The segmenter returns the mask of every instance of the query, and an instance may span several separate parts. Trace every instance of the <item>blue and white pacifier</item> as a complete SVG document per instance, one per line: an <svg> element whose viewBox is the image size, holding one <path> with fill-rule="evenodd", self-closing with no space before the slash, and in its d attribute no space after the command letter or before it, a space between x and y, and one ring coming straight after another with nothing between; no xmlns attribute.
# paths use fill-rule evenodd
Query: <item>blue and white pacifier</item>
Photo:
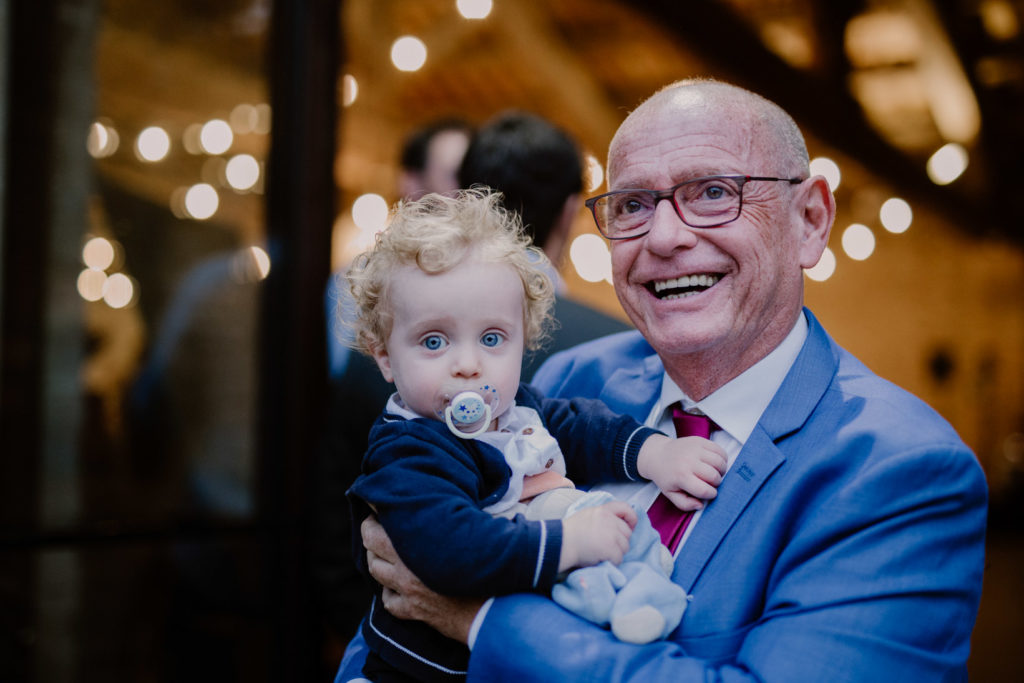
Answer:
<svg viewBox="0 0 1024 683"><path fill-rule="evenodd" d="M477 437L489 429L493 413L492 404L497 404L497 392L493 387L483 386L480 391L466 390L457 393L448 403L443 412L444 420L451 432L459 438L468 439Z"/></svg>

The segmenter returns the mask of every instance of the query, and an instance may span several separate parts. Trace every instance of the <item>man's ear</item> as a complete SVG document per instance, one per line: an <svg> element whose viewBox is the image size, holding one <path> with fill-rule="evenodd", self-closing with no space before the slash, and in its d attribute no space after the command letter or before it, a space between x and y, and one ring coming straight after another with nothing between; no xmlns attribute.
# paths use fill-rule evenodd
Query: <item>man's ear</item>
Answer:
<svg viewBox="0 0 1024 683"><path fill-rule="evenodd" d="M820 175L807 179L802 190L803 200L799 207L801 212L800 263L802 268L811 268L817 263L828 243L829 236L836 214L835 200L826 179Z"/></svg>
<svg viewBox="0 0 1024 683"><path fill-rule="evenodd" d="M385 346L382 344L380 345L375 345L371 350L372 355L384 379L389 383L394 383L394 378L390 364L390 360Z"/></svg>

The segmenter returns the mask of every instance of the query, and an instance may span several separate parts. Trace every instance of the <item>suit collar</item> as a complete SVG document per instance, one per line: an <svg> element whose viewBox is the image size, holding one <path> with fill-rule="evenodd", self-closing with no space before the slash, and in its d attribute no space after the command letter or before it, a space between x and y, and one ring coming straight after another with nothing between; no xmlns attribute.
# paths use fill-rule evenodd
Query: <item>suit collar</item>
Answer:
<svg viewBox="0 0 1024 683"><path fill-rule="evenodd" d="M598 397L614 412L626 414L641 422L645 422L660 394L661 381L665 370L660 359L654 352L641 359L641 362L618 369L612 373ZM644 402L638 404L637 397L644 397Z"/></svg>

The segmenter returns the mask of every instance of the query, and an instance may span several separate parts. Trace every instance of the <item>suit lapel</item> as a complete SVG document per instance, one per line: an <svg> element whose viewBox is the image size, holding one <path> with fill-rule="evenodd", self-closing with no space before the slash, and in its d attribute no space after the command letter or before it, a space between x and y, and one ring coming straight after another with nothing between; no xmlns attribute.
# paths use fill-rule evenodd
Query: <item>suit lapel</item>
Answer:
<svg viewBox="0 0 1024 683"><path fill-rule="evenodd" d="M778 444L789 434L800 428L808 419L834 377L838 363L831 341L809 310L804 309L809 325L807 340L792 367L725 477L715 500L706 507L681 553L682 560L676 563L672 579L689 593L710 558L736 520L768 479L785 461L787 456ZM790 453L788 457L801 457L796 453Z"/></svg>
<svg viewBox="0 0 1024 683"><path fill-rule="evenodd" d="M681 552L681 561L676 562L672 580L689 592L712 555L730 528L761 487L784 461L785 457L761 428L756 427L719 488L718 495L706 508Z"/></svg>

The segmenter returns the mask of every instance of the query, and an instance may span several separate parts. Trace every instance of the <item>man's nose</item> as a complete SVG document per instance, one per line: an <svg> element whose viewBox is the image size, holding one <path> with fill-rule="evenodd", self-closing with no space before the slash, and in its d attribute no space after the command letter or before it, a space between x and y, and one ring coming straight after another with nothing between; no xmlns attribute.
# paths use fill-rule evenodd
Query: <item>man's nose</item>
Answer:
<svg viewBox="0 0 1024 683"><path fill-rule="evenodd" d="M683 221L679 215L671 198L664 198L657 202L651 219L650 229L645 237L648 249L653 252L667 255L678 248L691 248L697 244L697 235L694 229Z"/></svg>

